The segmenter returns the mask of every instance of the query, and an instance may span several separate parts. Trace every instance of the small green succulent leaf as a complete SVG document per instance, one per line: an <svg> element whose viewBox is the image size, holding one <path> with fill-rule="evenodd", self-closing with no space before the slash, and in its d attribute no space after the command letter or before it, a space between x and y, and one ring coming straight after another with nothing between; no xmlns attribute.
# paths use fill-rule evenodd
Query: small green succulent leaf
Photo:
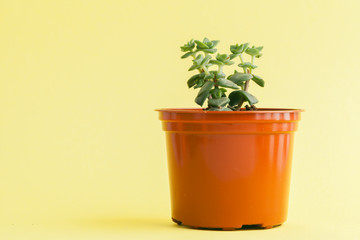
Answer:
<svg viewBox="0 0 360 240"><path fill-rule="evenodd" d="M212 42L212 47L213 47L217 46L220 41L218 40L214 40L210 42Z"/></svg>
<svg viewBox="0 0 360 240"><path fill-rule="evenodd" d="M206 55L204 59L201 61L200 65L203 65L208 64L209 60L212 58L211 55Z"/></svg>
<svg viewBox="0 0 360 240"><path fill-rule="evenodd" d="M238 54L242 52L240 52L241 48L241 45L237 44L235 45L231 45L230 47L230 51L234 54Z"/></svg>
<svg viewBox="0 0 360 240"><path fill-rule="evenodd" d="M206 53L214 53L218 50L214 48L210 48L212 49L204 49L200 50Z"/></svg>
<svg viewBox="0 0 360 240"><path fill-rule="evenodd" d="M264 80L259 76L253 74L253 76L252 80L259 85L259 86L264 87Z"/></svg>
<svg viewBox="0 0 360 240"><path fill-rule="evenodd" d="M201 66L194 64L187 70L190 71L191 71L195 69L199 69Z"/></svg>
<svg viewBox="0 0 360 240"><path fill-rule="evenodd" d="M222 107L227 105L230 101L230 99L226 97L220 97L222 98L213 99L215 98L209 99L208 104L211 107Z"/></svg>
<svg viewBox="0 0 360 240"><path fill-rule="evenodd" d="M260 52L263 48L263 46L260 46L258 47L255 48Z"/></svg>
<svg viewBox="0 0 360 240"><path fill-rule="evenodd" d="M227 78L228 79L230 79L235 73L239 73L238 72L237 70L234 70L234 74L229 75Z"/></svg>
<svg viewBox="0 0 360 240"><path fill-rule="evenodd" d="M195 84L194 89L200 88L205 84L205 80L203 78L199 78L197 81L196 86Z"/></svg>
<svg viewBox="0 0 360 240"><path fill-rule="evenodd" d="M219 86L224 87L235 89L239 89L239 86L235 83L232 81L222 78L218 80L217 83Z"/></svg>
<svg viewBox="0 0 360 240"><path fill-rule="evenodd" d="M194 64L200 65L204 58L203 54L201 54L197 55L197 57L193 60L192 60Z"/></svg>
<svg viewBox="0 0 360 240"><path fill-rule="evenodd" d="M245 68L247 68L253 69L257 68L257 66L249 62L245 62L237 65L240 67Z"/></svg>
<svg viewBox="0 0 360 240"><path fill-rule="evenodd" d="M226 64L224 65L231 65L235 63L232 61L228 61L224 63Z"/></svg>
<svg viewBox="0 0 360 240"><path fill-rule="evenodd" d="M195 46L195 44L193 39L191 39L188 43L184 44L184 46L179 47L182 49L180 50L184 52L191 51Z"/></svg>
<svg viewBox="0 0 360 240"><path fill-rule="evenodd" d="M224 78L226 77L226 74L222 72L216 72L215 74L217 75L215 75L217 79Z"/></svg>
<svg viewBox="0 0 360 240"><path fill-rule="evenodd" d="M198 81L199 77L200 74L195 74L197 75L193 75L187 82L188 87L190 88L196 85L197 81Z"/></svg>
<svg viewBox="0 0 360 240"><path fill-rule="evenodd" d="M193 52L188 52L186 53L180 57L183 59L186 58L194 54Z"/></svg>
<svg viewBox="0 0 360 240"><path fill-rule="evenodd" d="M242 44L242 52L246 51L248 48L250 44L251 43L244 43L246 44Z"/></svg>
<svg viewBox="0 0 360 240"><path fill-rule="evenodd" d="M214 78L214 74L212 73L210 73L204 76L204 80L213 79Z"/></svg>
<svg viewBox="0 0 360 240"><path fill-rule="evenodd" d="M208 62L210 63L218 65L224 65L224 63L220 61L213 59Z"/></svg>
<svg viewBox="0 0 360 240"><path fill-rule="evenodd" d="M229 57L229 55L227 54L219 54L219 52L216 56L216 59L221 62L225 62Z"/></svg>
<svg viewBox="0 0 360 240"><path fill-rule="evenodd" d="M208 49L209 47L204 43L198 40L195 40L196 45L197 43L197 48L200 49Z"/></svg>
<svg viewBox="0 0 360 240"><path fill-rule="evenodd" d="M238 73L235 73L229 76L228 79L238 85L243 83L244 82L253 78L253 75L251 74L247 74L236 72Z"/></svg>
<svg viewBox="0 0 360 240"><path fill-rule="evenodd" d="M230 60L234 59L235 58L241 54L230 54Z"/></svg>
<svg viewBox="0 0 360 240"><path fill-rule="evenodd" d="M260 52L257 48L253 47L251 48L247 48L245 52L246 53L249 55L254 56L258 55Z"/></svg>
<svg viewBox="0 0 360 240"><path fill-rule="evenodd" d="M223 93L219 88L215 88L210 91L211 96L215 99L221 98L223 94Z"/></svg>
<svg viewBox="0 0 360 240"><path fill-rule="evenodd" d="M246 101L248 101L250 105L252 105L258 103L258 99L256 97L249 93L245 91L239 90L242 91L245 97Z"/></svg>
<svg viewBox="0 0 360 240"><path fill-rule="evenodd" d="M240 94L240 91L235 91L229 94L230 103L229 101L229 104L231 106L235 106L239 104L239 103L244 101L244 98L242 94Z"/></svg>
<svg viewBox="0 0 360 240"><path fill-rule="evenodd" d="M195 101L198 105L202 106L209 95L210 93L210 91L213 87L215 82L209 81L203 85L198 93L197 98L196 96Z"/></svg>
<svg viewBox="0 0 360 240"><path fill-rule="evenodd" d="M229 97L230 100L229 105L232 106L238 105L240 103L245 101L249 102L250 105L256 104L258 101L255 96L254 96L247 92L242 90L237 90L239 91L235 91L230 94Z"/></svg>
<svg viewBox="0 0 360 240"><path fill-rule="evenodd" d="M216 60L221 62L225 65L231 65L235 62L230 61L230 56L227 54L219 54L219 52L216 56Z"/></svg>

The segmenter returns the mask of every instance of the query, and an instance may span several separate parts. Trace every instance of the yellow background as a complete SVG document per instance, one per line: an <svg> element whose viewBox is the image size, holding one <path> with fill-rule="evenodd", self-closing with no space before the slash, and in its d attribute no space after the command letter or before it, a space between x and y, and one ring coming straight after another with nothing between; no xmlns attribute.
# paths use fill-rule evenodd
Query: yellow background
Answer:
<svg viewBox="0 0 360 240"><path fill-rule="evenodd" d="M87 0L30 1L4 0L0 2L0 239L11 239L239 239L360 239L359 222L359 175L360 161L359 154L360 50L359 15L360 5L358 1L323 0L283 1L213 1L159 1L103 1ZM164 135L155 108L164 107L197 107L193 101L196 91L187 89L186 81L191 75L187 70L191 60L181 60L179 47L192 38L199 39L205 37L221 40L218 50L226 53L230 44L246 42L264 46L264 56L256 61L259 68L255 71L267 81L264 89L251 85L249 90L260 99L259 107L286 107L306 109L296 135L288 221L282 227L264 231L216 232L179 228L171 222Z"/></svg>

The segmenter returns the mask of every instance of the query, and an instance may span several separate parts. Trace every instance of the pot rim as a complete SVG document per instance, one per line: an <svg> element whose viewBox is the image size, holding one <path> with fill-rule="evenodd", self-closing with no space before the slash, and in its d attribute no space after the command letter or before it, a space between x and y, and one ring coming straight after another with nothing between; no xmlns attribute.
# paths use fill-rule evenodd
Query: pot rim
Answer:
<svg viewBox="0 0 360 240"><path fill-rule="evenodd" d="M201 112L205 114L224 114L222 115L231 114L252 114L264 113L285 112L303 112L306 110L302 109L281 108L258 108L257 110L253 111L206 111L201 108L158 108L160 109L155 109L155 111L162 112L186 113L199 113Z"/></svg>

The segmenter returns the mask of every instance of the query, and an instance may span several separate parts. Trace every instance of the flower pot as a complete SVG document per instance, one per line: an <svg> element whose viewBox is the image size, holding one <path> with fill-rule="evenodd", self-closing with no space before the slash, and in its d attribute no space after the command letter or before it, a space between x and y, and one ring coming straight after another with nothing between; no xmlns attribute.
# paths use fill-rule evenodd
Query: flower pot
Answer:
<svg viewBox="0 0 360 240"><path fill-rule="evenodd" d="M235 229L252 227L257 228L269 228L282 224L287 216L292 154L294 135L302 110L288 109L259 109L255 111L204 111L200 109L159 109L159 116L166 135L171 201L172 218L174 222L195 228L218 229Z"/></svg>

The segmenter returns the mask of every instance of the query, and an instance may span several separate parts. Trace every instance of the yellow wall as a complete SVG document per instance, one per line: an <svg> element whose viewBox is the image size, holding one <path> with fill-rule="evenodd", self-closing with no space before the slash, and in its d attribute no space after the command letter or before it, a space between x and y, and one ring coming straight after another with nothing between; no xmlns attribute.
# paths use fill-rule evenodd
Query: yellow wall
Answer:
<svg viewBox="0 0 360 240"><path fill-rule="evenodd" d="M260 100L259 107L289 107L306 109L295 140L294 162L289 215L289 221L303 223L307 221L337 224L358 221L360 195L358 190L360 161L359 140L360 64L359 2L334 0L274 1L159 1L99 1L64 0L60 1L28 1L2 0L0 4L0 221L2 225L82 219L149 217L168 218L170 213L165 147L165 140L155 108L164 107L197 107L193 101L197 92L187 89L186 81L191 75L187 70L191 60L181 60L179 46L192 38L201 39L205 36L220 40L219 51L226 52L230 44L246 42L264 46L264 56L256 61L259 67L257 71L266 81L265 89L253 85L250 89Z"/></svg>

